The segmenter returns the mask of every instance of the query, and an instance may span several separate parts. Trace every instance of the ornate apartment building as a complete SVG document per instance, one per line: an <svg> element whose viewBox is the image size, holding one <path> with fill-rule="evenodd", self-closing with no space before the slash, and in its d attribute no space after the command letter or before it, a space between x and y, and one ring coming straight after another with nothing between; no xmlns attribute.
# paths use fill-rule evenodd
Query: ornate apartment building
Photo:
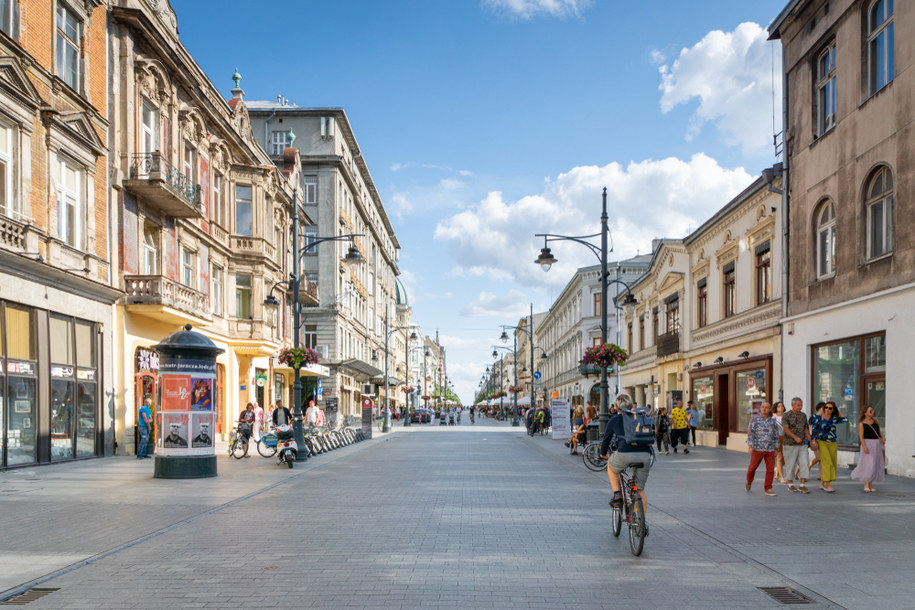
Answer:
<svg viewBox="0 0 915 610"><path fill-rule="evenodd" d="M790 264L784 344L786 396L799 395L809 405L832 399L853 423L839 427L840 464L854 461L859 444L855 424L860 407L872 404L887 436L887 455L890 472L915 475L915 412L908 406L915 394L915 380L910 369L915 356L915 328L905 315L915 307L915 226L909 221L915 209L912 193L915 164L913 129L915 86L915 48L908 42L915 29L915 3L887 0L791 0L769 27L770 37L782 43L785 87L785 154Z"/></svg>
<svg viewBox="0 0 915 610"><path fill-rule="evenodd" d="M625 307L624 345L631 357L622 370L623 387L641 405L672 407L674 400L693 400L700 414L697 439L701 444L744 450L748 420L763 401L773 402L781 392L781 345L780 328L783 251L780 233L781 206L780 181L768 174L759 178L686 238L657 240L647 272L631 285L637 303Z"/></svg>
<svg viewBox="0 0 915 610"><path fill-rule="evenodd" d="M106 37L106 6L99 0L21 0L0 2L0 338L0 469L108 454L113 450L113 337L116 331L111 306L119 297L111 261L118 242L112 230L113 209L108 194L108 149Z"/></svg>
<svg viewBox="0 0 915 610"><path fill-rule="evenodd" d="M212 410L217 435L226 434L247 402L257 401L266 408L279 398L291 405L291 370L278 365L275 355L291 338L291 294L288 278L291 267L293 191L298 180L299 164L297 151L283 147L279 170L254 139L238 73L228 103L179 41L176 16L167 3L148 0L111 0L108 20L111 67L107 85L112 94L109 104L111 199L116 215L120 246L112 253L115 284L125 292L116 309L116 363L115 414L118 444L133 452L137 409L145 397L158 397L158 359L151 347L188 322L225 351L218 356ZM317 294L303 283L301 305L317 305ZM272 307L264 302L271 293L281 304ZM300 224L306 228L311 224L307 215L300 211ZM321 375L320 366L309 374Z"/></svg>
<svg viewBox="0 0 915 610"><path fill-rule="evenodd" d="M303 344L317 349L330 370L330 376L323 380L322 396L337 398L341 415L357 415L363 393L383 384L386 314L390 329L410 325L397 317L397 304L406 305L406 294L397 283L399 243L344 110L340 108L307 108L295 106L280 96L277 101L251 101L247 105L251 118L252 137L265 148L275 163L283 163L283 153L288 137L301 156L298 193L306 212L317 223L305 230L305 243L322 242L304 251L302 268L309 281L318 285L320 304L303 311ZM393 378L398 364L403 364L404 342L410 334L398 329L389 344L389 376ZM349 240L321 242L321 239L359 234L352 242L365 258L364 264L347 266L341 262L350 244ZM402 404L403 397L396 385L390 394L393 404Z"/></svg>

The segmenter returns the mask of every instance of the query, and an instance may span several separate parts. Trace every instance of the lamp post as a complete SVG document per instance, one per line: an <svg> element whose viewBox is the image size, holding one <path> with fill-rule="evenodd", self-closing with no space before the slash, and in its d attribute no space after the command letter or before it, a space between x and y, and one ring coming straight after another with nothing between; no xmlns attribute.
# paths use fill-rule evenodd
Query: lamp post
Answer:
<svg viewBox="0 0 915 610"><path fill-rule="evenodd" d="M511 351L513 354L513 364L514 384L517 384L518 379L517 370L517 345L515 340L515 343L511 349L500 346L492 346L493 350L492 355L494 359L497 355L497 350L502 350ZM512 426L521 425L518 417L517 394L513 392L513 419ZM501 368L501 359L500 361L500 370ZM505 335L504 330L502 335Z"/></svg>
<svg viewBox="0 0 915 610"><path fill-rule="evenodd" d="M609 232L608 227L607 200L607 191L606 186L603 190L602 202L601 227L600 233L582 236L568 236L553 234L535 234L536 237L544 237L544 246L535 262L546 272L557 260L552 254L547 244L552 241L560 241L565 240L574 241L588 247L599 259L601 267L601 336L602 345L607 342L607 285L606 281L608 251L613 248L608 243ZM606 368L602 366L600 391L601 395L601 402L599 414L599 432L602 437L609 419L609 389ZM598 247L585 240L600 236L602 245Z"/></svg>
<svg viewBox="0 0 915 610"><path fill-rule="evenodd" d="M504 419L503 387L504 385L503 374L504 370L503 359L496 350L501 349L508 351L508 348L499 346L493 346L492 356L495 360L498 356L499 364L499 385L500 413L502 416L503 421Z"/></svg>
<svg viewBox="0 0 915 610"><path fill-rule="evenodd" d="M533 363L534 359L534 350L538 349L542 352L540 360L544 361L548 359L548 355L544 348L537 346L532 345L531 354L531 394L530 398L531 400L531 407L535 406L534 405L534 380L533 376L535 371ZM524 365L522 369L522 373L526 373L528 370L527 365Z"/></svg>
<svg viewBox="0 0 915 610"><path fill-rule="evenodd" d="M350 245L343 261L348 264L357 264L365 261L355 244L355 238L364 236L364 234L350 234L328 237L316 237L309 240L302 248L298 247L300 238L308 238L303 234L299 234L299 205L297 197L298 190L296 186L293 195L293 216L292 220L293 248L293 269L290 280L293 294L293 348L300 348L300 329L301 325L299 304L300 288L300 264L301 258L307 251L321 243L337 241L349 241ZM294 438L299 448L305 447L303 427L303 414L301 408L302 397L301 392L302 388L299 370L293 370L293 403ZM271 294L276 285L272 289L263 303L269 306L279 306L279 301ZM297 455L297 461L307 461L307 451L299 451Z"/></svg>
<svg viewBox="0 0 915 610"><path fill-rule="evenodd" d="M617 277L606 282L607 287L611 284L618 284L624 286L626 290L626 295L622 302L623 306L634 306L638 303L631 291L631 287L624 281L619 278L620 268L617 263ZM614 300L616 335L616 344L620 346L620 330L619 313L620 309L618 301L620 293L618 289ZM619 393L621 389L621 374L619 365L614 366L616 377L616 392Z"/></svg>
<svg viewBox="0 0 915 610"><path fill-rule="evenodd" d="M382 432L390 432L390 426L389 389L389 340L392 333L410 328L408 326L389 328L389 311L386 306L385 319L385 366L384 371L385 393L385 397ZM408 347L409 341L418 337L414 330L406 341ZM409 422L409 413L405 419ZM405 423L404 426L409 426L409 423ZM409 362L405 361L405 367Z"/></svg>
<svg viewBox="0 0 915 610"><path fill-rule="evenodd" d="M529 322L527 330L518 326L506 325L500 325L503 331L499 339L506 344L508 337L505 329L519 330L528 334L530 349L530 359L531 373L533 376L534 370L534 352L533 329L533 306L531 302L530 307ZM515 394L512 426L520 426L520 421L517 405L517 397ZM517 338L513 332L514 348L515 352L517 348ZM517 374L517 362L515 362L515 378L516 384L518 379ZM533 396L533 381L531 387Z"/></svg>

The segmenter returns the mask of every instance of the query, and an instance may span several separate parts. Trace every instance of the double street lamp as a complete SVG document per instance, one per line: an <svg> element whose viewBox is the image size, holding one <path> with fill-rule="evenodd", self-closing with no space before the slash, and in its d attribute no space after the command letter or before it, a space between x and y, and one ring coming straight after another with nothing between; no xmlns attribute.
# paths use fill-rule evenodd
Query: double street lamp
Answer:
<svg viewBox="0 0 915 610"><path fill-rule="evenodd" d="M508 337L506 329L518 330L527 333L530 347L530 359L531 375L533 376L535 371L534 362L533 320L533 307L531 302L528 325L526 329L521 327L509 325L501 325L502 331L500 339L503 343L507 343ZM515 394L512 426L520 426L520 421L517 405L517 397ZM517 336L513 334L513 353L515 353L515 376L516 384L518 379L517 372L517 358L516 354L517 346ZM533 395L534 385L532 376L531 391L531 399L533 403ZM547 356L544 350L544 358Z"/></svg>
<svg viewBox="0 0 915 610"><path fill-rule="evenodd" d="M386 308L385 317L385 366L384 371L385 397L382 432L390 432L389 384L389 340L391 335L395 332L403 330L408 330L410 326L404 326L389 328L389 313ZM417 332L413 331L406 339L406 346L405 350L406 354L405 363L406 371L408 371L410 341L418 338ZM407 401L403 410L405 417L404 426L410 426L410 415ZM408 378L408 372L405 372L405 379Z"/></svg>
<svg viewBox="0 0 915 610"><path fill-rule="evenodd" d="M299 233L299 217L298 188L296 187L293 194L292 232L293 238L293 270L289 281L293 294L293 348L300 348L300 330L302 323L300 319L300 269L301 257L321 243L349 241L350 245L343 260L347 264L359 264L364 262L364 258L355 244L355 238L365 235L353 233L327 237L314 237ZM304 438L301 387L300 370L293 370L293 423L294 438L299 448L305 447ZM286 282L278 282L271 289L263 304L267 306L278 307L280 303L273 294L273 289ZM307 451L300 450L297 455L297 461L307 461ZM298 248L299 239L306 239L304 247Z"/></svg>
<svg viewBox="0 0 915 610"><path fill-rule="evenodd" d="M500 412L504 418L503 397L504 392L503 388L504 386L502 376L504 368L503 361L496 350L512 351L513 353L514 373L515 383L517 383L517 364L516 357L514 354L514 350L510 350L509 348L500 346L492 346L493 350L492 355L493 359L499 358L500 384L499 388L500 392ZM513 392L515 416L517 419L517 395ZM513 422L513 425L518 425Z"/></svg>

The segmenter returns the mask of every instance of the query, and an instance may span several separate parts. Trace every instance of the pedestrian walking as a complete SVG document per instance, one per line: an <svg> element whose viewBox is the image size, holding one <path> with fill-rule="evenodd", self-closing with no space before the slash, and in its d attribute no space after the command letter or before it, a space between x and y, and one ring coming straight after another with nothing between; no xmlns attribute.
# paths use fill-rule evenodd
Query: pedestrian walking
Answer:
<svg viewBox="0 0 915 610"><path fill-rule="evenodd" d="M783 445L784 435L783 428L780 433L779 446L776 457L776 476L781 484L785 484L786 480L783 469L784 465ZM783 416L786 410L784 403L780 401L775 403L773 416L778 423L781 429L783 426Z"/></svg>
<svg viewBox="0 0 915 610"><path fill-rule="evenodd" d="M253 411L254 418L253 429L253 437L256 443L260 440L264 419L264 411L257 401L255 401Z"/></svg>
<svg viewBox="0 0 915 610"><path fill-rule="evenodd" d="M815 405L814 412L808 419L808 425L811 436L810 450L814 453L814 458L809 464L810 472L813 472L813 468L820 463L820 454L818 445L812 441L815 439L815 431L813 430L813 426L816 415L822 415L823 410L825 407L825 402L820 402ZM821 479L818 475L817 480Z"/></svg>
<svg viewBox="0 0 915 610"><path fill-rule="evenodd" d="M688 423L691 436L692 444L695 448L696 444L696 430L697 430L699 414L692 400L689 400L687 404Z"/></svg>
<svg viewBox="0 0 915 610"><path fill-rule="evenodd" d="M670 451L670 428L671 422L666 407L661 406L656 419L656 442L658 453L661 452L663 441L665 455L669 455Z"/></svg>
<svg viewBox="0 0 915 610"><path fill-rule="evenodd" d="M586 416L589 422L597 419L598 412L596 407L589 402L586 402Z"/></svg>
<svg viewBox="0 0 915 610"><path fill-rule="evenodd" d="M858 426L858 434L861 450L858 464L851 474L851 478L864 482L864 493L874 492L873 483L883 481L885 477L885 438L881 432L879 423L875 418L875 413L872 405L865 405L861 410Z"/></svg>
<svg viewBox="0 0 915 610"><path fill-rule="evenodd" d="M139 436L136 454L136 459L142 459L150 457L148 454L148 444L152 422L151 397L146 397L143 401L138 413L138 430Z"/></svg>
<svg viewBox="0 0 915 610"><path fill-rule="evenodd" d="M777 451L779 439L779 425L772 416L772 408L770 404L764 402L760 407L759 415L754 416L749 425L747 442L751 460L747 471L745 489L749 493L755 477L755 473L761 462L765 460L766 468L764 487L765 496L773 496L777 495L772 489L774 474L775 458Z"/></svg>
<svg viewBox="0 0 915 610"><path fill-rule="evenodd" d="M809 460L808 447L810 443L810 432L807 418L803 411L803 402L801 398L795 396L791 401L791 410L782 415L782 451L784 458L783 470L788 476L787 484L789 492L800 492L806 494L810 493L806 485L806 481L809 476ZM796 473L799 479L799 485L795 488L794 481Z"/></svg>
<svg viewBox="0 0 915 610"><path fill-rule="evenodd" d="M812 437L811 446L818 445L821 462L820 471L820 489L829 493L835 492L830 483L836 479L837 455L837 432L836 428L838 424L847 423L847 418L841 415L835 402L827 401L821 415L814 416L814 421L811 425L811 431Z"/></svg>
<svg viewBox="0 0 915 610"><path fill-rule="evenodd" d="M673 447L674 453L678 453L678 443L682 442L684 449L684 454L689 454L688 444L689 434L688 415L686 411L682 406L682 401L675 400L673 409L670 415L671 424L670 437L670 442Z"/></svg>

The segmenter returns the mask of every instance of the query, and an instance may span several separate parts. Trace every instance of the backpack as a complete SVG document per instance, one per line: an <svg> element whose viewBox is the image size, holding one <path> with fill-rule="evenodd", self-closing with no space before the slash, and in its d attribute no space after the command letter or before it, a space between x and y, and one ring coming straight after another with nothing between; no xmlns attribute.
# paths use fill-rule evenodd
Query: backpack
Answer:
<svg viewBox="0 0 915 610"><path fill-rule="evenodd" d="M651 446L655 443L656 427L655 421L650 417L647 409L637 408L635 410L621 413L624 433L622 440L625 445L646 446Z"/></svg>

